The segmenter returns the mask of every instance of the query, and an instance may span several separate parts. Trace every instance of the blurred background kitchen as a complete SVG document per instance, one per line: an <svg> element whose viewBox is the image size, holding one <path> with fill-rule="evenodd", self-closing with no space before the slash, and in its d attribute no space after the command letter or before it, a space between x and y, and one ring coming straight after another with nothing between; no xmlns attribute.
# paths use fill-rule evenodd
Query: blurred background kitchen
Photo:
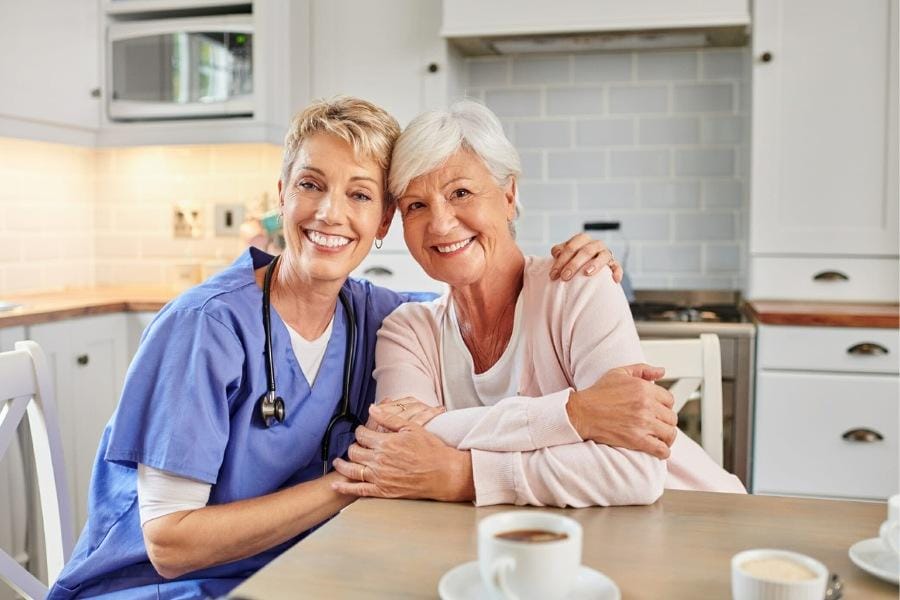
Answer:
<svg viewBox="0 0 900 600"><path fill-rule="evenodd" d="M465 95L480 99L498 114L522 158L520 241L527 253L546 255L551 245L585 229L608 243L625 265L633 311L642 339L719 334L722 350L725 464L755 492L881 500L898 490L898 20L898 0L554 0L378 0L0 0L6 50L0 58L0 351L21 339L36 339L52 358L77 528L87 516L86 489L99 435L113 409L141 330L164 302L230 263L249 244L278 248L277 193L281 141L292 114L312 99L341 93L360 96L386 107L403 125L420 112ZM0 463L0 546L25 565L36 540L27 459L13 446ZM439 289L407 255L397 221L388 240L362 264L357 274L397 289ZM685 410L681 427L699 436L697 411Z"/></svg>

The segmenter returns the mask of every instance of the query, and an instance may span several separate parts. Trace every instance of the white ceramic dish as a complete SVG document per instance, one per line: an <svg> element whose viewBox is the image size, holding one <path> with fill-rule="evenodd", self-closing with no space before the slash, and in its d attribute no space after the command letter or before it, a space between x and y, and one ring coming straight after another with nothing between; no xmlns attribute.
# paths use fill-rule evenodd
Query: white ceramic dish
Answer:
<svg viewBox="0 0 900 600"><path fill-rule="evenodd" d="M863 570L879 578L894 584L900 584L900 560L896 555L886 548L880 538L871 538L856 543L848 550L849 557L853 563Z"/></svg>
<svg viewBox="0 0 900 600"><path fill-rule="evenodd" d="M440 580L438 590L441 600L491 600L489 593L482 583L478 561L472 561L460 565L447 572ZM578 571L574 590L567 596L567 600L621 600L621 595L619 589L613 581L602 573L582 565Z"/></svg>
<svg viewBox="0 0 900 600"><path fill-rule="evenodd" d="M741 552L733 556L731 563L731 586L733 600L820 600L824 597L829 571L821 562L813 558L799 553L776 549L754 549ZM773 559L791 562L806 568L815 576L811 579L795 580L781 580L752 574L744 570L743 566L748 562L761 559Z"/></svg>

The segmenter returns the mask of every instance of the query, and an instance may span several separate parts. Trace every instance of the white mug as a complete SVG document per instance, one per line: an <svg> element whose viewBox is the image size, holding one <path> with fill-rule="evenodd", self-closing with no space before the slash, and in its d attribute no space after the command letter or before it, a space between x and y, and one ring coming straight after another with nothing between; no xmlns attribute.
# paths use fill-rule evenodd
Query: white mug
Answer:
<svg viewBox="0 0 900 600"><path fill-rule="evenodd" d="M574 586L578 570L581 564L582 538L582 527L571 518L549 512L535 511L511 511L493 515L480 520L478 527L478 551L480 571L484 585L495 598L506 600L558 600L567 596ZM500 534L517 530L543 530L566 535L563 539L548 541L516 541L496 537Z"/></svg>
<svg viewBox="0 0 900 600"><path fill-rule="evenodd" d="M882 523L879 531L879 535L886 548L890 550L896 555L900 555L900 494L890 496L887 503L888 513L888 519Z"/></svg>

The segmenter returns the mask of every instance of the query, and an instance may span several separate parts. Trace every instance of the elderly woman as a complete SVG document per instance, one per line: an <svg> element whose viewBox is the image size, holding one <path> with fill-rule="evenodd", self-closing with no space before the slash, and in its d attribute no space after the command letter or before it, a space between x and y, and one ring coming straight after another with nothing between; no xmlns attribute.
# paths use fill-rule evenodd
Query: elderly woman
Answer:
<svg viewBox="0 0 900 600"><path fill-rule="evenodd" d="M282 174L278 184L287 249L277 258L250 248L231 267L169 303L148 327L128 374L118 408L103 434L91 482L89 519L70 560L51 591L50 598L97 597L137 599L219 597L354 500L330 487L345 478L327 470L332 459L345 453L353 438L353 426L365 419L374 395L373 369L375 335L385 317L409 297L347 277L369 252L374 240L385 235L395 209L386 192L386 171L399 127L387 112L363 100L343 98L313 104L295 118L286 139ZM593 242L583 247L564 270L576 271L599 247Z"/></svg>
<svg viewBox="0 0 900 600"><path fill-rule="evenodd" d="M390 190L396 195L409 251L431 277L449 283L449 293L433 302L400 306L382 325L376 351L377 398L389 400L371 409L372 429L360 428L347 460L335 460L337 470L356 482L334 482L336 491L369 496L473 500L479 505L502 503L573 506L653 503L666 487L745 492L739 481L714 464L700 447L676 429L670 394L652 382L664 372L644 364L638 338L623 291L607 277L581 278L570 284L548 283L549 260L524 256L514 240L519 160L494 114L476 102L462 101L448 111L427 113L415 119L397 141L390 176Z"/></svg>

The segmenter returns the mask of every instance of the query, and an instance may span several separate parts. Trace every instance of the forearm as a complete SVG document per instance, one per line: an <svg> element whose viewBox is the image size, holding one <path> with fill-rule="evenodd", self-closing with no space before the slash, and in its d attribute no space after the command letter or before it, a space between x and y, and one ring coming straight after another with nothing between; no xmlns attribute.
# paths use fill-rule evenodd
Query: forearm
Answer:
<svg viewBox="0 0 900 600"><path fill-rule="evenodd" d="M652 503L662 494L666 477L666 463L645 453L600 445L589 441L528 452L495 452L473 451L473 469L476 491L476 504L480 506L505 503L580 507L589 506L639 505Z"/></svg>
<svg viewBox="0 0 900 600"><path fill-rule="evenodd" d="M566 408L571 391L563 390L543 396L535 397L518 396L506 398L492 406L477 407L455 410L437 416L427 424L426 429L440 438L447 444L462 450L476 449L494 451L527 451L579 442L583 439L570 423Z"/></svg>
<svg viewBox="0 0 900 600"><path fill-rule="evenodd" d="M173 578L189 572L250 557L286 541L329 518L356 499L332 491L331 483L341 476L332 473L325 477L293 486L268 495L221 505L214 505L195 510L176 513L147 522L144 526L144 537L151 560L162 576Z"/></svg>

